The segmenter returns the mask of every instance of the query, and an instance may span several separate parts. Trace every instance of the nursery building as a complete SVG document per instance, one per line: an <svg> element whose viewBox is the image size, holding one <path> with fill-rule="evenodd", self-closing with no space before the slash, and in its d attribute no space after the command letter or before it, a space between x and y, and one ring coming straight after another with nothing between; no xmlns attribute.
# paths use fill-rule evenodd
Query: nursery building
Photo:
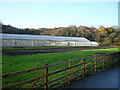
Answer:
<svg viewBox="0 0 120 90"><path fill-rule="evenodd" d="M48 46L96 46L100 45L96 42L89 41L89 40L83 37L73 37L53 36L38 35L34 35L18 34L0 34L2 41L2 47L33 47Z"/></svg>

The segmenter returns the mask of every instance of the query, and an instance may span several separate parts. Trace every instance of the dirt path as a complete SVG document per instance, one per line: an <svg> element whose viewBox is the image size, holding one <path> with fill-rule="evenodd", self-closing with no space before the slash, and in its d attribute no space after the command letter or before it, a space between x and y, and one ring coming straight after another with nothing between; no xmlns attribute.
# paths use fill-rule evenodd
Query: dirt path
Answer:
<svg viewBox="0 0 120 90"><path fill-rule="evenodd" d="M80 50L93 49L100 49L109 48L113 48L111 47L76 47L74 48L53 48L39 49L3 49L2 52L3 53L10 55L23 55L30 54L43 53L50 53L61 52L74 51Z"/></svg>

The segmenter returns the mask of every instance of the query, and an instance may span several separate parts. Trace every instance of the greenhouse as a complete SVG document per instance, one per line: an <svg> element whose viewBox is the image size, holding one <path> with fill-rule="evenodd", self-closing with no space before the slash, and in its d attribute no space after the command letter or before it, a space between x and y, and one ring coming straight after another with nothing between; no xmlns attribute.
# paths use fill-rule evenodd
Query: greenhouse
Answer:
<svg viewBox="0 0 120 90"><path fill-rule="evenodd" d="M83 37L70 37L56 36L52 36L38 35L34 35L18 34L1 34L0 37L1 35L2 43L2 47L32 47L47 46L98 46L98 44L99 43L95 42L94 43Z"/></svg>

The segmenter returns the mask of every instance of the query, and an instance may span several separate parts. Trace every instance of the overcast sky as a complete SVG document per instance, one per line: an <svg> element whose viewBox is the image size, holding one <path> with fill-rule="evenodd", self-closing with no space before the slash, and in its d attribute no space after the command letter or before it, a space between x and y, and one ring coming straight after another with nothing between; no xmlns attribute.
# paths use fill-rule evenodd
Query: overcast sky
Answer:
<svg viewBox="0 0 120 90"><path fill-rule="evenodd" d="M116 25L118 25L118 2L1 2L1 13L0 11L1 22L5 24L9 24L16 27L21 28L48 28L61 27L65 27L70 25L74 25L78 26L82 25L83 26L93 26L97 27L100 25L102 25L106 27Z"/></svg>

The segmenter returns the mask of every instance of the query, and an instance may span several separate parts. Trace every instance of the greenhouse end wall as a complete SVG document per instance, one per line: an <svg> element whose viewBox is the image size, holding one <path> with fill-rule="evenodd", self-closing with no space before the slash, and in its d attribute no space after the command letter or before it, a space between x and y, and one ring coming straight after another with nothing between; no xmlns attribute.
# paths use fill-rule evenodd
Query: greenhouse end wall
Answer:
<svg viewBox="0 0 120 90"><path fill-rule="evenodd" d="M12 47L32 47L47 46L91 46L90 41L88 42L72 41L54 41L50 40L52 41L46 40L15 40L7 39L3 39L2 42L2 46L3 48Z"/></svg>

